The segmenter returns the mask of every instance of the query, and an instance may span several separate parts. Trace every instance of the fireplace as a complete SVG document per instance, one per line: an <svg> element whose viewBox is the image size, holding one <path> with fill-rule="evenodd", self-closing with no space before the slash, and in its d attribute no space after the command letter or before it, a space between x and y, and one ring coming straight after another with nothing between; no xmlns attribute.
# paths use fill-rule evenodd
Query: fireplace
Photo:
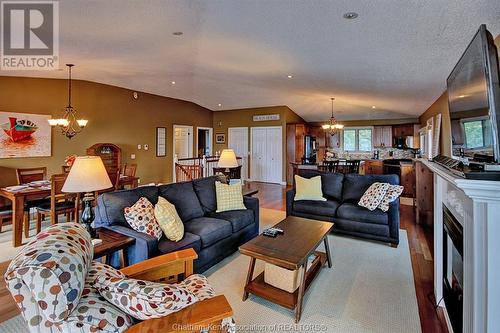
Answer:
<svg viewBox="0 0 500 333"><path fill-rule="evenodd" d="M454 333L462 332L463 322L463 291L464 281L463 276L464 271L463 254L463 227L453 215L443 203L443 294L443 298Z"/></svg>

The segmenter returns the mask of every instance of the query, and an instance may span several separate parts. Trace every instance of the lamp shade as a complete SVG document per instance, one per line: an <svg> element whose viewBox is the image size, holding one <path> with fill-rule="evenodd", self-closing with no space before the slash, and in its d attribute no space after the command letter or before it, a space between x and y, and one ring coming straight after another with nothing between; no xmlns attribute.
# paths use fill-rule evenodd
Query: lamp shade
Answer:
<svg viewBox="0 0 500 333"><path fill-rule="evenodd" d="M73 193L92 192L105 189L112 187L112 184L100 156L81 156L76 158L67 177L62 189L63 192Z"/></svg>
<svg viewBox="0 0 500 333"><path fill-rule="evenodd" d="M239 165L238 164L235 153L232 149L224 149L221 154L218 163L218 167L221 168L231 168L236 167Z"/></svg>

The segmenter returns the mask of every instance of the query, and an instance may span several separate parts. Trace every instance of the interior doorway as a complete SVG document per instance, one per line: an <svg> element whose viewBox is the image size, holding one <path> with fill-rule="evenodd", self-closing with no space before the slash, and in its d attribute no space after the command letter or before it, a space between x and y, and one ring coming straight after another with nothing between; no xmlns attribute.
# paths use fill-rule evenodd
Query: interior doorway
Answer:
<svg viewBox="0 0 500 333"><path fill-rule="evenodd" d="M212 142L213 132L213 128L205 127L197 127L197 133L196 146L197 150L196 155L197 157L208 156L212 156L212 150L213 146Z"/></svg>
<svg viewBox="0 0 500 333"><path fill-rule="evenodd" d="M193 126L177 125L173 125L173 150L174 154L173 163L173 178L175 181L175 174L176 172L175 168L176 158L178 159L189 158L193 157Z"/></svg>

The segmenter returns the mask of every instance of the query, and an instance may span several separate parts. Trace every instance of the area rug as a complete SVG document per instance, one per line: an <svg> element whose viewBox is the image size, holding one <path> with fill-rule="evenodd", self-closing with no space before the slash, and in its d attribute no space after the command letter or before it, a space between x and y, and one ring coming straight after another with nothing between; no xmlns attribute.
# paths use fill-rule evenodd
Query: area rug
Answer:
<svg viewBox="0 0 500 333"><path fill-rule="evenodd" d="M418 309L406 231L400 230L400 246L396 250L385 244L332 235L328 236L332 254L333 268L323 268L305 295L301 322L295 325L293 312L251 294L244 303L242 299L243 285L246 277L249 261L248 257L235 253L205 272L218 294L225 294L234 311L234 317L238 326L238 332L310 331L353 333L379 333L421 332ZM260 208L261 229L276 223L285 217L285 212ZM0 332L11 333L21 333L28 332L21 317L19 316L0 324ZM263 270L263 264L258 260L255 271L255 276Z"/></svg>

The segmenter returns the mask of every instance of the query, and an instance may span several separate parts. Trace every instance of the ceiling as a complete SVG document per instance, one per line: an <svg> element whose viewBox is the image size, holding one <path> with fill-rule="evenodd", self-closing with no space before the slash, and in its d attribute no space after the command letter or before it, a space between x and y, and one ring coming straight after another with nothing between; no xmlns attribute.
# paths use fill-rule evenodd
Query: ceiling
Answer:
<svg viewBox="0 0 500 333"><path fill-rule="evenodd" d="M60 2L60 64L75 63L74 77L191 101L213 110L279 105L286 105L308 121L320 121L329 118L331 96L336 97L336 116L344 120L414 118L420 115L445 89L446 78L480 25L484 22L494 37L500 33L500 1L454 0L347 0L301 1L225 0L195 1L65 0ZM67 73L63 69L59 71L2 71L1 75L65 78ZM346 20L341 16L350 10L360 14L356 20ZM182 37L172 34L182 30Z"/></svg>

